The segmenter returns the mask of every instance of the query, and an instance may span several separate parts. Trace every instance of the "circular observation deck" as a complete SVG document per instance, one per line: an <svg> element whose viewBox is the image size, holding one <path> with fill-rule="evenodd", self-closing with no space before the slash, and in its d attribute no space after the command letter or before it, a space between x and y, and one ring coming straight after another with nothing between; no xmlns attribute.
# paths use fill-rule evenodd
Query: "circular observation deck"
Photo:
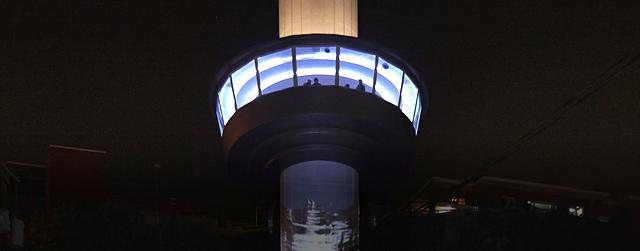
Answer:
<svg viewBox="0 0 640 251"><path fill-rule="evenodd" d="M407 173L413 145L419 126L421 112L426 109L427 92L421 79L413 69L396 56L374 45L355 38L327 35L305 35L285 38L269 44L256 47L231 62L220 74L212 93L212 110L216 115L231 175L242 180L250 180L244 183L258 185L263 181L270 183L288 166L306 161L319 160L335 161L346 164L357 170L364 184L381 184Z"/></svg>
<svg viewBox="0 0 640 251"><path fill-rule="evenodd" d="M237 111L254 100L263 96L290 88L309 86L339 86L372 94L397 107L412 122L416 135L417 133L426 95L422 81L412 69L399 58L378 47L353 38L325 35L308 35L282 39L275 43L251 49L248 53L233 61L221 75L217 84L218 89L213 92L215 102L212 108L215 112L221 136L229 121ZM361 80L363 87L357 89Z"/></svg>

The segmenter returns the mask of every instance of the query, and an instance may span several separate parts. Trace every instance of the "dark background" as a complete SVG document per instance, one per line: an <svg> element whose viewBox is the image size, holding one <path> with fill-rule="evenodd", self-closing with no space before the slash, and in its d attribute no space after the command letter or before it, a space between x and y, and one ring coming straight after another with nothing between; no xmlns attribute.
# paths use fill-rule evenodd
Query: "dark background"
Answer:
<svg viewBox="0 0 640 251"><path fill-rule="evenodd" d="M431 176L463 179L471 175L482 174L604 191L619 195L639 194L640 188L640 64L632 59L640 53L640 1L495 1L361 1L359 5L359 37L396 52L423 75L429 90L429 110L423 114L415 160L415 173L406 188L410 190ZM239 194L228 178L216 123L209 110L209 92L218 71L228 61L253 45L278 39L278 1L32 1L10 1L1 7L0 64L0 159L45 164L48 144L68 145L108 151L111 174L115 190L145 197L153 192L154 162L162 165L159 171L162 194L186 200L200 201L222 213L244 208L252 216L247 199ZM517 140L549 119L554 122L543 124L545 130L523 141ZM478 172L485 162L501 155L508 158ZM574 98L596 89L577 104L566 105ZM519 148L508 147L515 142L522 142Z"/></svg>

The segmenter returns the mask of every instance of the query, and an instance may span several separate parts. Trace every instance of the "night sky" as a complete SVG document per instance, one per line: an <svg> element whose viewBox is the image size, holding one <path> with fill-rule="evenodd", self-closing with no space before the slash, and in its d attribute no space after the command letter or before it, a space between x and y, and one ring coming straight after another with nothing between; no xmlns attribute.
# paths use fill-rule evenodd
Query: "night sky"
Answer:
<svg viewBox="0 0 640 251"><path fill-rule="evenodd" d="M415 173L410 188L432 176L463 179L472 175L481 174L597 190L623 195L640 194L640 62L634 61L640 50L640 1L381 1L360 0L359 6L359 38L378 44L398 54L421 73L429 90L429 109L423 116L415 159ZM254 45L278 39L278 14L277 1L108 1L87 1L71 2L58 1L13 1L1 10L3 27L0 40L0 159L33 163L46 163L47 145L54 144L108 150L114 188L144 195L152 191L152 164L161 163L162 192L170 196L208 198L216 207L238 200L228 178L215 121L209 110L209 90L218 71L229 60ZM479 172L483 164L502 156L508 157ZM544 124L544 129L523 141L518 139ZM576 103L574 97L587 97Z"/></svg>

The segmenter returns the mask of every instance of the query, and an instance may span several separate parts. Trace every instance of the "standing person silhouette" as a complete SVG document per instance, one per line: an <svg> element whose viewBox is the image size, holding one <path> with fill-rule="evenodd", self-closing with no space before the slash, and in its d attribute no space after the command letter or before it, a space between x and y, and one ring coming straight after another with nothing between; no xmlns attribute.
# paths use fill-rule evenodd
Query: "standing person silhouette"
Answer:
<svg viewBox="0 0 640 251"><path fill-rule="evenodd" d="M321 84L319 82L318 78L314 78L312 86L321 86Z"/></svg>
<svg viewBox="0 0 640 251"><path fill-rule="evenodd" d="M365 87L361 79L360 78L358 85L356 86L356 90L360 91L365 92Z"/></svg>

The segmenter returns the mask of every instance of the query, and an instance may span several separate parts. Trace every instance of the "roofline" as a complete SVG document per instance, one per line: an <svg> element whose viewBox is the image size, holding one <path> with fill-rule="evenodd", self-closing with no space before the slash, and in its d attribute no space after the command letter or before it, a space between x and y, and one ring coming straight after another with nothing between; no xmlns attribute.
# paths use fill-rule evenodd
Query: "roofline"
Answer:
<svg viewBox="0 0 640 251"><path fill-rule="evenodd" d="M46 168L46 166L45 165L35 164L19 162L11 161L5 161L6 164L11 165L21 166L28 167L42 168Z"/></svg>
<svg viewBox="0 0 640 251"><path fill-rule="evenodd" d="M56 148L68 150L72 150L83 151L87 152L98 153L107 154L107 152L105 151L89 149L85 148L73 147L57 145L49 145L50 148Z"/></svg>
<svg viewBox="0 0 640 251"><path fill-rule="evenodd" d="M488 184L505 183L509 185L516 185L525 188L540 188L546 191L554 191L563 192L568 194L581 195L587 195L591 197L605 198L611 196L611 194L606 192L591 190L581 189L573 187L564 186L542 183L511 179L488 176L483 176L475 182L471 183L469 187L478 186L482 184ZM441 177L431 177L420 190L415 196L416 198L426 190L431 184L435 183L456 184L460 182L460 180L443 178ZM630 196L631 199L637 196Z"/></svg>

